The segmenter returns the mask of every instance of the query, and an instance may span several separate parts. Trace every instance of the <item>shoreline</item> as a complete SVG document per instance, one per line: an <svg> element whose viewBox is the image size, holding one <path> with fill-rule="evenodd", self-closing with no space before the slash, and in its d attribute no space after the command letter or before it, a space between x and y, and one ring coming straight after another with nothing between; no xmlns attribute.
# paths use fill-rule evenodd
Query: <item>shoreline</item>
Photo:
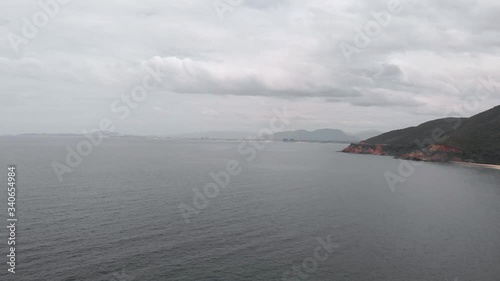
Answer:
<svg viewBox="0 0 500 281"><path fill-rule="evenodd" d="M491 169L500 170L500 165L490 164L471 163L465 162L455 161L451 161L450 163L463 166L473 167L486 168Z"/></svg>
<svg viewBox="0 0 500 281"><path fill-rule="evenodd" d="M458 161L447 161L443 162L439 161L434 161L422 160L410 159L400 158L397 156L385 154L367 153L359 153L342 150L343 151L337 151L341 153L354 154L362 155L383 156L387 156L392 157L395 159L400 159L409 161L413 161L429 163L448 163L461 166L469 167L484 168L489 169L500 170L500 165L494 164L490 164L474 163Z"/></svg>

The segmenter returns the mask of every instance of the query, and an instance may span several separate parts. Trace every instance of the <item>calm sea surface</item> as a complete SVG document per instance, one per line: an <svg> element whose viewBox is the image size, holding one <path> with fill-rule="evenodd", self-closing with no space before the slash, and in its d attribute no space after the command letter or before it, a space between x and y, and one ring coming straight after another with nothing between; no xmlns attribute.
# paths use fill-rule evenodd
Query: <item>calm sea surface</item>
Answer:
<svg viewBox="0 0 500 281"><path fill-rule="evenodd" d="M269 143L250 160L250 145L244 144L247 154L238 153L239 142L159 140L135 138L107 139L71 173L65 174L63 183L58 181L51 166L54 161L65 163L65 145L75 146L80 138L26 137L0 137L0 207L0 216L5 226L0 228L0 280L138 280L186 280L260 280L449 281L500 281L500 171L441 164L424 163L392 192L383 174L388 171L396 174L400 160L384 157L337 153L345 145L300 143ZM16 274L7 274L7 164L17 164L18 211ZM199 210L193 205L194 189L202 191L206 184L214 182L209 173L223 171L230 160L241 168L240 174L231 177L228 186L198 203ZM193 208L187 224L178 206L182 203ZM328 239L339 246L330 253L319 245Z"/></svg>

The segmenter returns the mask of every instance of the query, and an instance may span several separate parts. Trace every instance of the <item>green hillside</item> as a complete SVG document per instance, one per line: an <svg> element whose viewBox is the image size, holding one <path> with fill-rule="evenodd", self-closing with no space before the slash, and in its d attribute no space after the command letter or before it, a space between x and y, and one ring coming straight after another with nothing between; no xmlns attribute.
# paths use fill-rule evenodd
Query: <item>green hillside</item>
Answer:
<svg viewBox="0 0 500 281"><path fill-rule="evenodd" d="M456 130L450 133L450 137L443 143L445 144L462 149L466 158L483 163L500 164L500 106L498 106L489 110L471 117L464 121L463 125Z"/></svg>
<svg viewBox="0 0 500 281"><path fill-rule="evenodd" d="M424 123L419 126L388 132L364 141L369 144L385 144L399 146L409 146L413 147L417 146L421 149L426 149L420 144L443 144L449 146L458 148L462 150L464 160L469 160L474 162L492 164L500 164L500 105L489 110L468 118L449 118L439 119Z"/></svg>
<svg viewBox="0 0 500 281"><path fill-rule="evenodd" d="M415 141L422 141L425 139L435 139L432 134L440 130L447 134L455 129L457 125L467 119L465 118L445 118L443 119L439 119L427 122L415 127L411 127L403 129L391 131L369 139L365 142L372 144L380 144L403 145L411 145L415 144Z"/></svg>

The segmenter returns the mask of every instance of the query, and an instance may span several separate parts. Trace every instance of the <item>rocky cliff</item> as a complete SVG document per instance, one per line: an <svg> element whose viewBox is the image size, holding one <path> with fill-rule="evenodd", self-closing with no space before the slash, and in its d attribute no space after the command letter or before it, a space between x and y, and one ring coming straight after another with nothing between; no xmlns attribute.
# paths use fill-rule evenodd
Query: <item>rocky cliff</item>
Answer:
<svg viewBox="0 0 500 281"><path fill-rule="evenodd" d="M500 165L500 105L491 109L468 118L449 118L434 120L414 127L388 132L359 143L351 145L343 150L343 152L350 153L382 155L388 155L404 159L439 162L460 161Z"/></svg>
<svg viewBox="0 0 500 281"><path fill-rule="evenodd" d="M457 148L445 145L437 144L432 144L425 148L421 149L417 146L409 145L371 144L363 142L357 144L352 144L341 152L360 154L367 154L389 156L393 156L397 158L402 159L421 161L442 162L457 161L461 162L465 160L463 156L463 151Z"/></svg>

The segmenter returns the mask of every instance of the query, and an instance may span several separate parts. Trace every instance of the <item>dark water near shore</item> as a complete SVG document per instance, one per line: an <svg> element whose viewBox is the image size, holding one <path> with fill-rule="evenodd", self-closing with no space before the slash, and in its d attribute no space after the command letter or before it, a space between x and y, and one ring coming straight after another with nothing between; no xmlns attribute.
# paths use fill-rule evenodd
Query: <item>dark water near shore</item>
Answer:
<svg viewBox="0 0 500 281"><path fill-rule="evenodd" d="M51 166L53 161L64 163L66 145L75 145L80 138L25 137L21 138L0 137L0 186L0 217L7 226L6 170L7 164L18 164L18 234L16 275L7 274L7 232L5 226L0 228L0 265L0 280L187 280L282 280L282 273L302 265L303 260L315 260L315 249L321 244L316 240L329 238L340 246L308 273L301 268L302 279L312 280L399 281L442 281L453 280L500 281L500 171L441 164L424 163L392 193L384 177L386 170L395 173L401 161L385 157L336 153L345 145L297 143L266 143L264 151L258 151L255 160L246 162L247 155L240 155L237 150L239 142L148 140L144 139L107 139L70 174L66 174L64 183L58 181ZM231 177L231 182L186 224L178 207L181 202L193 207L194 188L201 189L212 180L208 173L224 171L229 160L236 160L241 166L241 174Z"/></svg>

